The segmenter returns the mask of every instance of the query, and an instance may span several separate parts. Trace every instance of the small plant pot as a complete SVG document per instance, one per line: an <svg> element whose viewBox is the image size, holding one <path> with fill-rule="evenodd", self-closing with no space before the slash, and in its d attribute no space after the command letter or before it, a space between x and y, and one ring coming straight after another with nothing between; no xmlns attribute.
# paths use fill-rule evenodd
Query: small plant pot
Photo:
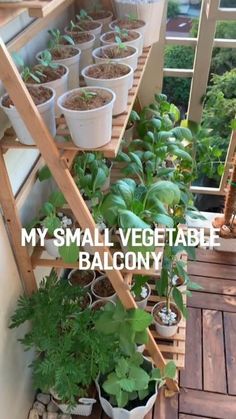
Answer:
<svg viewBox="0 0 236 419"><path fill-rule="evenodd" d="M95 49L92 54L94 58L96 64L98 64L106 62L114 62L122 64L127 64L129 65L133 68L134 72L137 68L138 62L138 49L132 46L133 47L128 47L130 52L128 56L124 57L114 58L110 58L109 56L105 56L109 51L112 48L117 47L117 44L110 44L112 45L108 45L98 48Z"/></svg>
<svg viewBox="0 0 236 419"><path fill-rule="evenodd" d="M124 44L128 46L133 46L137 48L138 50L138 56L142 55L143 49L143 36L140 32L136 31L127 31L128 35L132 36L135 38L133 40L123 41L125 40L121 39ZM119 33L117 33L114 31L110 31L106 33L105 33L100 37L101 45L109 45L115 42L115 36L119 37Z"/></svg>
<svg viewBox="0 0 236 419"><path fill-rule="evenodd" d="M108 89L98 87L91 89L92 88L75 89L62 95L58 100L58 105L64 115L74 143L75 145L84 149L93 149L101 147L110 142L112 133L112 114L114 103L116 98L115 93ZM71 101L86 90L91 92L91 90L95 93L102 94L108 98L106 104L90 110L72 109L67 106L68 100Z"/></svg>
<svg viewBox="0 0 236 419"><path fill-rule="evenodd" d="M171 309L175 311L177 315L177 323L173 325L166 325L160 322L156 319L156 317L155 313L156 313L166 304L163 302L159 302L153 307L152 314L154 321L155 327L158 334L163 337L170 337L174 336L177 332L179 324L181 320L181 314L179 310L175 304L171 303Z"/></svg>
<svg viewBox="0 0 236 419"><path fill-rule="evenodd" d="M101 275L103 276L98 277L93 283L91 287L91 290L94 297L99 300L111 301L116 302L117 296L115 292L111 294L106 296L104 295L99 295L97 288L97 286L100 282L102 285L101 281L104 282L104 280L109 281L109 280L106 275ZM103 288L104 290L104 287Z"/></svg>
<svg viewBox="0 0 236 419"><path fill-rule="evenodd" d="M111 11L107 10L100 10L93 12L89 13L90 16L93 20L102 24L102 33L104 33L108 31L109 29L109 25L112 21L113 17L113 13Z"/></svg>
<svg viewBox="0 0 236 419"><path fill-rule="evenodd" d="M65 69L65 73L59 78L55 80L43 83L37 84L37 86L51 87L51 88L55 90L55 95L56 93L55 100L55 111L56 117L59 117L61 114L60 108L57 105L57 100L59 96L60 96L68 90L68 84L69 70L66 66L62 65L61 66ZM27 86L35 86L35 84L26 83Z"/></svg>
<svg viewBox="0 0 236 419"><path fill-rule="evenodd" d="M83 271L78 269L74 269L69 273L68 277L68 281L72 286L76 286L77 285L82 287L86 289L89 289L91 286L96 277L96 275L95 271ZM86 277L85 277L84 273L90 273L92 274ZM81 275L82 273L82 277Z"/></svg>
<svg viewBox="0 0 236 419"><path fill-rule="evenodd" d="M110 303L114 305L116 305L115 302L110 300L111 301L106 301L101 299L97 299L99 300L94 301L91 306L91 309L95 310L93 311L104 310L104 306L108 303Z"/></svg>
<svg viewBox="0 0 236 419"><path fill-rule="evenodd" d="M146 284L145 286L148 290L148 294L146 298L143 299L138 301L135 298L136 303L138 307L139 308L145 310L147 306L148 300L151 294L151 289L149 285L150 284Z"/></svg>
<svg viewBox="0 0 236 419"><path fill-rule="evenodd" d="M67 50L70 51L70 50L74 52L74 50L78 52L67 58L63 58L53 59L53 63L54 62L58 64L61 64L67 67L69 71L68 78L68 90L70 90L79 87L79 68L81 53L81 51L77 48L73 46L69 46L65 45L66 46L61 46L62 48ZM40 63L41 59L40 59L42 51L38 53L37 52L36 58Z"/></svg>
<svg viewBox="0 0 236 419"><path fill-rule="evenodd" d="M122 17L121 20L117 19L111 22L110 25L109 24L111 30L114 31L116 26L119 26L121 29L132 30L138 31L143 37L143 46L145 47L147 46L145 41L146 29L147 25L145 21L143 20L139 21L141 22L135 25L130 22L126 24L125 25L125 21L122 25L120 22L122 22ZM125 16L125 13L124 15L121 16Z"/></svg>
<svg viewBox="0 0 236 419"><path fill-rule="evenodd" d="M0 106L8 117L15 131L16 135L18 139L22 144L29 145L36 145L32 137L15 106L8 107L3 104L5 99L9 94L4 94L1 99ZM39 105L36 105L39 112L45 124L49 130L52 136L55 137L56 133L55 114L54 110L56 93L53 89L46 87L51 93L51 97L45 102Z"/></svg>
<svg viewBox="0 0 236 419"><path fill-rule="evenodd" d="M91 415L93 406L96 402L96 400L92 398L81 398L76 406L72 408L68 405L59 401L60 400L53 399L54 404L58 407L63 414L74 415L89 416Z"/></svg>
<svg viewBox="0 0 236 419"><path fill-rule="evenodd" d="M44 243L45 250L46 250L48 254L54 258L60 258L59 249L59 247L54 244L54 238L45 238Z"/></svg>
<svg viewBox="0 0 236 419"><path fill-rule="evenodd" d="M133 81L133 69L126 64L120 64L114 67L118 67L121 71L127 71L127 74L112 78L100 78L90 75L93 71L96 75L96 69L102 68L105 69L114 66L114 64L110 63L111 64L105 63L103 64L96 64L92 66L87 67L81 72L84 78L87 86L94 86L98 85L102 87L109 88L115 93L116 99L114 103L113 112L113 116L118 115L126 111L127 107L128 97L128 93L130 85Z"/></svg>
<svg viewBox="0 0 236 419"><path fill-rule="evenodd" d="M95 36L95 47L98 47L100 44L100 38L102 30L102 23L93 21L88 21L85 25L85 22L81 24L82 23L78 22L78 25L84 25L80 27L84 28L83 29L83 32L85 32ZM70 28L66 27L64 30L66 34L67 34L73 37L74 34L82 32L80 30L76 31L71 31ZM92 24L93 28L89 29L88 29L84 26L86 25L91 26Z"/></svg>
<svg viewBox="0 0 236 419"><path fill-rule="evenodd" d="M79 65L79 69L80 75L82 70L82 69L89 65L93 64L92 51L94 47L95 40L95 36L86 32L80 32L72 37L73 40L75 44L74 47L79 49L81 52Z"/></svg>

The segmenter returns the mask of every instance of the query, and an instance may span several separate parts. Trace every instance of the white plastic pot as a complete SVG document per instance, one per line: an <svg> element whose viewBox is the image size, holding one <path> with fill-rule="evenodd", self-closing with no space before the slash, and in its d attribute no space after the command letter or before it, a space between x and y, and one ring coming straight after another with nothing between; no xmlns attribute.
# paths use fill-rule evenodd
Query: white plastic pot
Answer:
<svg viewBox="0 0 236 419"><path fill-rule="evenodd" d="M135 300L138 307L139 308L145 310L147 305L148 300L151 294L151 289L149 285L150 284L146 284L146 286L148 289L148 294L146 298L141 300L142 301L137 301Z"/></svg>
<svg viewBox="0 0 236 419"><path fill-rule="evenodd" d="M0 106L8 117L15 131L16 135L18 139L22 144L29 145L34 145L35 143L33 139L15 106L10 108L3 106L3 100L8 94L2 96L0 103ZM56 95L54 90L50 88L50 91L52 91L52 95L50 99L44 103L37 106L37 108L44 121L52 136L55 137L56 133L55 114L54 110L55 100L55 95Z"/></svg>
<svg viewBox="0 0 236 419"><path fill-rule="evenodd" d="M146 47L147 45L145 43L146 29L147 25L146 23L141 26L137 28L133 29L128 29L130 30L134 30L139 32L143 37L143 47ZM109 24L111 30L114 31L116 26L119 26L117 20L117 19L113 21ZM120 18L122 18L126 15L121 15ZM144 19L139 18L139 19L144 21L145 23Z"/></svg>
<svg viewBox="0 0 236 419"><path fill-rule="evenodd" d="M68 82L69 70L65 65L61 65L65 68L65 74L60 78L56 80L48 82L37 84L37 86L51 87L51 88L55 90L55 111L56 117L59 117L61 114L60 108L57 105L57 101L58 97L62 95L63 93L67 92L68 88ZM35 84L26 83L27 86L35 86Z"/></svg>
<svg viewBox="0 0 236 419"><path fill-rule="evenodd" d="M180 319L178 323L174 325L170 326L166 325L163 325L156 321L155 320L154 316L154 312L156 308L163 304L163 302L159 302L154 306L152 310L152 314L154 321L155 327L158 334L163 337L170 337L174 336L177 332L180 320L181 320L181 316L180 314ZM171 303L171 306L175 306L177 311L179 312L178 308L174 305L176 304Z"/></svg>
<svg viewBox="0 0 236 419"><path fill-rule="evenodd" d="M102 24L102 33L107 32L109 29L109 25L111 22L113 18L113 13L110 11L106 11L107 13L107 17L101 18L93 18L93 14L92 13L90 14L94 21L98 22Z"/></svg>
<svg viewBox="0 0 236 419"><path fill-rule="evenodd" d="M128 31L128 33L131 32L138 34L138 36L136 39L129 41L121 42L128 46L133 46L137 48L138 50L138 54L139 56L142 55L143 49L143 35L137 30L133 31ZM109 45L112 43L108 41L106 39L107 34L115 33L114 31L110 31L110 32L105 33L100 37L101 45Z"/></svg>
<svg viewBox="0 0 236 419"><path fill-rule="evenodd" d="M121 58L112 58L112 59L100 57L98 53L102 50L106 50L106 49L111 47L112 46L117 46L117 44L110 44L105 46L98 48L95 49L92 54L94 58L96 64L100 63L109 62L114 62L122 64L126 64L130 65L133 68L134 72L137 68L138 62L138 49L135 47L131 47L132 49L132 53L130 56Z"/></svg>
<svg viewBox="0 0 236 419"><path fill-rule="evenodd" d="M98 47L100 44L100 38L102 30L102 23L96 21L97 25L98 26L94 29L86 30L83 31L85 32L95 36L95 47ZM67 26L64 30L66 34L70 35L71 37L71 31ZM79 25L79 20L78 23Z"/></svg>
<svg viewBox="0 0 236 419"><path fill-rule="evenodd" d="M147 47L159 41L160 31L163 15L164 10L165 0L156 0L150 3L141 4L127 3L119 0L115 0L117 15L119 19L126 15L130 14L138 17L137 18L146 22L146 27L144 37L144 47Z"/></svg>
<svg viewBox="0 0 236 419"><path fill-rule="evenodd" d="M61 64L67 67L69 71L68 80L68 90L79 87L79 68L81 52L79 49L74 46L72 46L73 48L78 50L77 54L71 57L65 59L53 60L56 64ZM38 53L37 53L36 57L39 62L40 62L40 58L42 51ZM72 48L69 46L63 46L63 48Z"/></svg>
<svg viewBox="0 0 236 419"><path fill-rule="evenodd" d="M93 272L93 278L90 283L86 284L88 285L83 286L83 288L89 288L91 287L91 283L92 284L96 277L96 274L94 270ZM69 273L68 278L68 282L72 285L70 281L70 279L73 273L78 272L76 271L81 271L78 269L74 269Z"/></svg>
<svg viewBox="0 0 236 419"><path fill-rule="evenodd" d="M95 36L91 34L90 35L91 37L92 38L85 42L79 43L75 41L75 45L73 45L74 47L79 49L81 52L79 65L79 69L80 75L83 68L93 63L92 52L92 51L94 47L95 40Z"/></svg>
<svg viewBox="0 0 236 419"><path fill-rule="evenodd" d="M128 74L118 78L108 79L99 79L88 76L88 70L95 66L90 66L85 68L82 72L84 78L87 86L94 86L98 85L102 87L109 88L115 93L116 99L114 103L113 112L113 116L118 115L126 111L127 107L128 97L128 93L130 85L133 81L133 71L132 67L131 67L126 64L125 67L129 70Z"/></svg>
<svg viewBox="0 0 236 419"><path fill-rule="evenodd" d="M114 305L114 306L116 305L114 301L110 300L109 301L105 301L101 299L98 299L92 303L91 308L97 307L96 306L97 304L102 303L105 305L105 304L110 303Z"/></svg>
<svg viewBox="0 0 236 419"><path fill-rule="evenodd" d="M54 238L45 238L44 243L45 250L46 250L49 255L55 258L60 258L59 249L59 247L54 244Z"/></svg>
<svg viewBox="0 0 236 419"><path fill-rule="evenodd" d="M54 404L60 409L62 413L66 414L73 415L90 416L92 412L93 404L95 404L96 400L92 398L82 398L78 400L80 403L75 406L76 407L70 408L68 404L60 403L60 402L53 399Z"/></svg>
<svg viewBox="0 0 236 419"><path fill-rule="evenodd" d="M98 391L99 399L101 405L106 415L113 419L144 419L148 412L151 410L155 403L157 397L158 391L157 386L156 384L155 392L148 400L146 404L147 405L139 406L129 411L124 408L113 407L108 400L103 397L101 393L101 388L98 380L96 380L96 386Z"/></svg>
<svg viewBox="0 0 236 419"><path fill-rule="evenodd" d="M76 146L86 149L93 149L101 147L108 143L111 139L112 131L112 111L116 97L114 93L109 89L97 87L98 90L105 90L111 94L111 98L110 102L103 106L96 109L82 111L78 110L72 110L68 109L63 106L64 101L72 94L85 89L89 90L89 88L75 89L62 95L58 100L58 105L61 111L64 115L71 134L72 139Z"/></svg>
<svg viewBox="0 0 236 419"><path fill-rule="evenodd" d="M107 276L106 275L102 275L96 279L92 284L91 287L91 291L94 297L99 300L116 302L117 298L117 294L115 293L112 295L108 297L104 297L97 294L96 293L94 290L95 285L100 281L105 278L107 278Z"/></svg>

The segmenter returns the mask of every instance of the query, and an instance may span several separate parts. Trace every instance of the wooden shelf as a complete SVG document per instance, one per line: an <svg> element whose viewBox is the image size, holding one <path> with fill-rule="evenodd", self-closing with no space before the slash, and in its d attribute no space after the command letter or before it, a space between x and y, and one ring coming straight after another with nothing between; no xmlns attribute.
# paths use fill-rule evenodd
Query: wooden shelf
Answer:
<svg viewBox="0 0 236 419"><path fill-rule="evenodd" d="M129 91L127 111L120 115L113 118L113 122L112 139L108 144L100 148L89 150L90 151L99 151L103 153L105 157L112 158L116 157L118 152L129 117L133 107L146 66L150 54L151 48L145 48L142 55L139 59L138 63L138 67L134 74L134 83L132 89ZM13 129L11 128L6 130L5 134L0 141L0 147L4 153L9 149L24 148L24 149L35 148L37 146L29 146L22 144L17 140ZM86 151L86 149L81 149L75 146L71 140L66 142L57 143L57 147L62 151L71 152L76 153L74 152ZM61 136L69 136L70 134L64 119L60 118L57 125L57 134Z"/></svg>
<svg viewBox="0 0 236 419"><path fill-rule="evenodd" d="M0 9L3 9L7 11L18 10L18 11L23 9L28 11L29 16L34 17L41 18L45 17L53 11L58 7L66 1L64 0L21 0L23 1L13 2L6 2L0 3Z"/></svg>

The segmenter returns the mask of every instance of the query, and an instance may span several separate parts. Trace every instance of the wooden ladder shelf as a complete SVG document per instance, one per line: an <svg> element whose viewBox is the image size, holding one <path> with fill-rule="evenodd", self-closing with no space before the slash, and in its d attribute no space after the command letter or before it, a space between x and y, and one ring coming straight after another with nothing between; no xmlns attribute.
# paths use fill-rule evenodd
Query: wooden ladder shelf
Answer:
<svg viewBox="0 0 236 419"><path fill-rule="evenodd" d="M96 227L95 222L78 189L70 172L70 167L75 156L79 150L71 143L58 146L46 127L27 89L24 84L18 71L4 43L0 39L0 78L16 107L35 142L51 172L81 228L84 229L89 228L92 233ZM39 265L46 265L58 267L66 265L58 260L54 261L40 258L42 249L36 248L31 258L26 247L21 247L21 224L6 167L3 153L10 148L26 147L19 143L11 131L10 135L6 134L0 142L0 175L1 181L0 200L11 239L15 256L22 279L24 283L26 292L33 293L37 288L34 272L34 268ZM169 342L161 341L155 332L150 330L148 332L149 339L146 348L154 363L159 367L164 368L167 359L174 359L179 367L183 367L185 332L185 323L183 322L180 326L177 336ZM102 149L105 157L116 157L125 127L135 99L149 55L151 49L145 49L143 54L139 61L139 65L135 75L135 83L133 89L130 91L128 109L126 113L114 119L112 141ZM137 307L126 280L126 274L119 271L107 270L106 274L124 306L128 309ZM95 249L102 256L106 251L109 256L109 264L112 264L112 255L106 246ZM176 380L167 380L167 386L172 391L178 391L178 385ZM152 295L148 306L150 310L157 297ZM67 132L67 128L61 124L60 120L59 128L60 132ZM153 275L153 271L148 274ZM158 277L159 273L154 273ZM167 356L163 356L162 351Z"/></svg>

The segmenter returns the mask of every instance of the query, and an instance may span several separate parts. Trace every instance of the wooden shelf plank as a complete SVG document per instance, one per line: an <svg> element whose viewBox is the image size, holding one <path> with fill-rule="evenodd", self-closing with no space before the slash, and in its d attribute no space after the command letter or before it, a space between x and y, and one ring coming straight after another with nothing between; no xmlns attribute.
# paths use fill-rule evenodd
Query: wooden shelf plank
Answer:
<svg viewBox="0 0 236 419"><path fill-rule="evenodd" d="M49 14L66 1L67 0L22 0L24 1L12 2L3 2L0 4L0 8L2 8L7 11L9 10L12 14L12 10L20 10L22 11L23 9L28 11L29 16L34 17L41 18L45 17Z"/></svg>
<svg viewBox="0 0 236 419"><path fill-rule="evenodd" d="M117 155L129 117L133 107L145 69L149 56L151 48L145 48L142 55L139 59L138 68L135 73L135 77L138 76L135 80L135 84L129 93L127 110L123 114L113 117L113 123L112 138L110 142L106 145L100 148L89 150L90 151L98 151L103 153L105 157L111 158L115 158ZM0 146L3 152L5 152L9 149L24 148L22 149L36 148L36 146L29 146L22 144L17 140L15 135L12 129L7 130L4 136L0 141ZM66 141L68 142L57 143L58 150L67 151L68 153L68 159L70 156L70 152L76 153L74 152L86 151L86 149L81 149L77 147L72 141ZM70 135L69 131L67 127L63 118L60 118L58 122L58 127L57 134L62 136L66 136Z"/></svg>

